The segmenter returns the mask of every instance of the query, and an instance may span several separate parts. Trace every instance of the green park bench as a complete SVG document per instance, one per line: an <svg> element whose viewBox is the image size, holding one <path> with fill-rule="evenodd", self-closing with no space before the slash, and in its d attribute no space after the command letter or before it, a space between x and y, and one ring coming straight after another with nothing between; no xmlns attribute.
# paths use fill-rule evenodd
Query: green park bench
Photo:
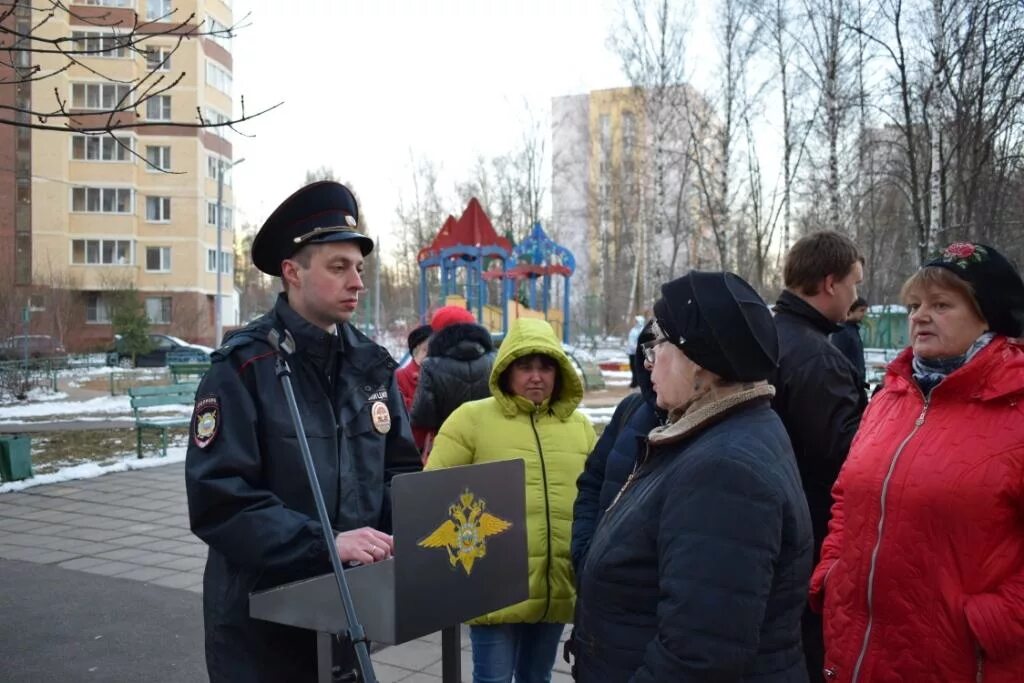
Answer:
<svg viewBox="0 0 1024 683"><path fill-rule="evenodd" d="M167 385L134 387L128 391L134 416L138 458L142 459L142 434L144 430L157 430L161 435L162 456L167 456L167 433L172 428L188 426L192 417L148 417L140 413L140 409L157 406L192 404L199 384L193 383L181 383Z"/></svg>
<svg viewBox="0 0 1024 683"><path fill-rule="evenodd" d="M173 383L177 384L189 379L201 380L203 376L210 366L210 362L184 362L180 363L172 363L168 365Z"/></svg>

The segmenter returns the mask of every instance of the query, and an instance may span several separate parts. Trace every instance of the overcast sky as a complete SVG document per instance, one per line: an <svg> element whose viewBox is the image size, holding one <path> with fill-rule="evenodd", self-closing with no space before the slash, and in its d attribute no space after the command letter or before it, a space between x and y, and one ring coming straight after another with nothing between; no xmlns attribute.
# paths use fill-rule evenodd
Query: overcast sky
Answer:
<svg viewBox="0 0 1024 683"><path fill-rule="evenodd" d="M235 158L246 158L234 173L239 222L261 223L276 205L303 182L306 170L327 165L358 191L373 231L390 231L400 193L410 191L411 157L432 159L443 166L446 193L454 180L467 177L477 155L489 157L511 151L523 132L529 113L548 122L552 97L626 85L618 59L607 47L608 36L619 15L618 0L302 0L293 3L270 0L233 0L236 22L249 15L233 44L235 101L244 94L247 111L284 101L281 107L241 127L253 138L235 138ZM706 32L696 31L693 41L705 40Z"/></svg>

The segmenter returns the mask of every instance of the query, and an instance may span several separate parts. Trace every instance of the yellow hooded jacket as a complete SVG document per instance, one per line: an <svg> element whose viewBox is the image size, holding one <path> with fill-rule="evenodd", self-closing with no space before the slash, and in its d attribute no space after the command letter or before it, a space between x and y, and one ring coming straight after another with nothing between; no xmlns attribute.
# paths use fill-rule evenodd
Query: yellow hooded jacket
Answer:
<svg viewBox="0 0 1024 683"><path fill-rule="evenodd" d="M462 465L517 459L525 461L527 533L528 539L529 599L478 618L469 623L481 625L543 622L570 623L574 615L575 583L570 555L572 513L577 491L576 482L597 439L590 421L576 409L583 396L582 382L547 321L521 318L514 323L500 347L490 377L491 397L463 404L443 424L435 440L426 468L430 470ZM525 398L507 394L499 386L499 377L515 359L538 352L558 361L560 384L552 401L536 406Z"/></svg>

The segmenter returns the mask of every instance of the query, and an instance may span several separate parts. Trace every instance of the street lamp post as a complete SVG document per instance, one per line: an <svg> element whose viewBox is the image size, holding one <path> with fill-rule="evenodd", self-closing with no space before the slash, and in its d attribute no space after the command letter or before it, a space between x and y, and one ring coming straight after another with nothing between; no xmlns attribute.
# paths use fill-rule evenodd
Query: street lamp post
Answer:
<svg viewBox="0 0 1024 683"><path fill-rule="evenodd" d="M246 160L242 158L226 164L222 158L218 160L218 175L216 230L216 255L215 259L216 281L216 293L214 309L215 327L214 347L220 346L223 331L222 310L222 240L223 218L223 179L225 173Z"/></svg>

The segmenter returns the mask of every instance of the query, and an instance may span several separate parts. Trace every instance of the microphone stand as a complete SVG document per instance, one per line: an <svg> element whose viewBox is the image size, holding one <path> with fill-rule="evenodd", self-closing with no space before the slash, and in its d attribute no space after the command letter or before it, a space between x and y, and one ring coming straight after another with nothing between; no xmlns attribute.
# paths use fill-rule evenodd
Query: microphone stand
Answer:
<svg viewBox="0 0 1024 683"><path fill-rule="evenodd" d="M369 653L368 644L363 628L358 619L352 597L336 547L325 504L314 466L306 435L296 401L291 381L291 371L286 358L296 351L294 341L290 332L285 330L283 335L275 328L268 335L271 344L277 353L275 371L282 385L300 448L302 459L313 495L322 531L348 625L347 634L354 647L360 672L351 672L361 677L363 683L377 683Z"/></svg>

